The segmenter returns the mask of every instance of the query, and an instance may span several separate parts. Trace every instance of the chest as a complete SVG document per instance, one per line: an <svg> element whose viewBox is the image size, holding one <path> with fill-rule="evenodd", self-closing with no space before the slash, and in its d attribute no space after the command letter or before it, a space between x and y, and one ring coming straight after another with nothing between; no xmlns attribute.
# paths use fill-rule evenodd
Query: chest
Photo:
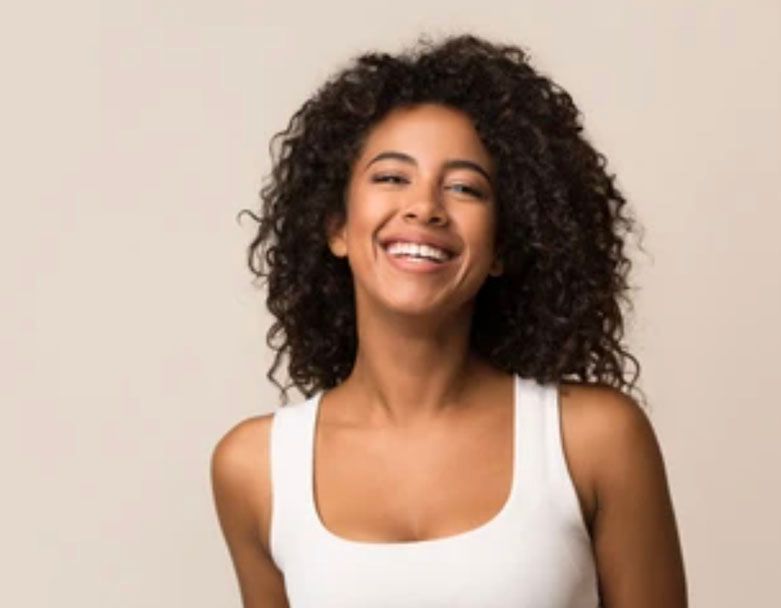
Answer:
<svg viewBox="0 0 781 608"><path fill-rule="evenodd" d="M508 409L505 415L484 416L458 428L446 425L433 426L405 432L361 431L323 426L315 439L313 482L314 501L321 525L335 535L345 539L372 542L400 542L432 539L454 535L483 525L500 512L510 494L514 471L513 461L514 451L512 412Z"/></svg>

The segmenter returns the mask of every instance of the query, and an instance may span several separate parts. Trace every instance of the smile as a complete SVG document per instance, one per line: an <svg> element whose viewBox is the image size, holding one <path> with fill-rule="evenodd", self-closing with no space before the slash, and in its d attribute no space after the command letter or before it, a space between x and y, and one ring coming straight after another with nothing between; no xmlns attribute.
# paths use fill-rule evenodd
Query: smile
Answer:
<svg viewBox="0 0 781 608"><path fill-rule="evenodd" d="M456 256L449 252L429 245L399 241L394 241L381 248L392 266L402 271L418 273L429 273L439 271L447 268Z"/></svg>
<svg viewBox="0 0 781 608"><path fill-rule="evenodd" d="M384 246L388 254L397 257L407 257L415 259L426 259L438 262L446 262L454 256L448 251L430 244L402 241L393 241Z"/></svg>

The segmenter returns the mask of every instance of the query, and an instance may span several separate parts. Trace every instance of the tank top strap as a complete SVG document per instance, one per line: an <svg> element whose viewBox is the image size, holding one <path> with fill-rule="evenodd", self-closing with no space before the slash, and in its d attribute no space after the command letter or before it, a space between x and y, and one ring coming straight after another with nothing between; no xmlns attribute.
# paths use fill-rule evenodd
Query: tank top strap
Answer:
<svg viewBox="0 0 781 608"><path fill-rule="evenodd" d="M544 498L543 488L546 482L547 471L546 444L544 435L546 423L545 410L547 388L531 378L526 378L516 375L516 403L515 444L516 448L514 482L518 490L519 504L526 508Z"/></svg>
<svg viewBox="0 0 781 608"><path fill-rule="evenodd" d="M312 455L310 443L314 422L314 407L319 393L307 400L280 407L273 414L270 436L270 463L272 507L269 535L269 545L272 558L280 570L284 571L287 548L298 546L302 541L301 535L307 533L302 524L308 521L309 480L311 479Z"/></svg>
<svg viewBox="0 0 781 608"><path fill-rule="evenodd" d="M552 502L559 510L563 522L573 534L579 535L582 542L589 542L589 536L577 493L568 465L563 437L561 407L558 383L550 383L542 386L540 398L541 403L542 425L539 436L541 443L540 455L543 460L543 471L546 489Z"/></svg>

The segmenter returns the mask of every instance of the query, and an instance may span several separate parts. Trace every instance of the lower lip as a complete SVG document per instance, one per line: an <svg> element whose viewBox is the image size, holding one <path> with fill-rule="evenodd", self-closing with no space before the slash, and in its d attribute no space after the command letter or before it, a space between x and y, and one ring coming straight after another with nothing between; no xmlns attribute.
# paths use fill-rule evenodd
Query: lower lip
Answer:
<svg viewBox="0 0 781 608"><path fill-rule="evenodd" d="M449 266L456 258L454 257L450 258L446 261L442 262L434 262L426 259L406 257L397 257L388 253L386 249L381 247L381 249L392 265L396 268L403 271L417 273L431 273L443 270Z"/></svg>

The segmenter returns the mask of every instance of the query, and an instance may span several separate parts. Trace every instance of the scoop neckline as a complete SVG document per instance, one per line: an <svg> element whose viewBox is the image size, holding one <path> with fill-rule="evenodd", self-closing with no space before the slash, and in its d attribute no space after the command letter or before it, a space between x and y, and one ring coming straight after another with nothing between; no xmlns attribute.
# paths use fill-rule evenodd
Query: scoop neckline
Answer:
<svg viewBox="0 0 781 608"><path fill-rule="evenodd" d="M467 542L489 533L507 518L517 499L520 459L519 446L520 432L521 382L518 374L513 374L512 453L512 468L509 494L502 506L491 518L475 527L457 533L435 538L406 541L367 541L347 538L338 535L325 526L320 516L315 498L315 441L321 401L325 391L321 389L312 399L312 416L309 441L310 453L309 459L307 493L309 512L319 534L333 543L348 547L383 550L394 550L401 551L407 549L443 546L461 542Z"/></svg>

